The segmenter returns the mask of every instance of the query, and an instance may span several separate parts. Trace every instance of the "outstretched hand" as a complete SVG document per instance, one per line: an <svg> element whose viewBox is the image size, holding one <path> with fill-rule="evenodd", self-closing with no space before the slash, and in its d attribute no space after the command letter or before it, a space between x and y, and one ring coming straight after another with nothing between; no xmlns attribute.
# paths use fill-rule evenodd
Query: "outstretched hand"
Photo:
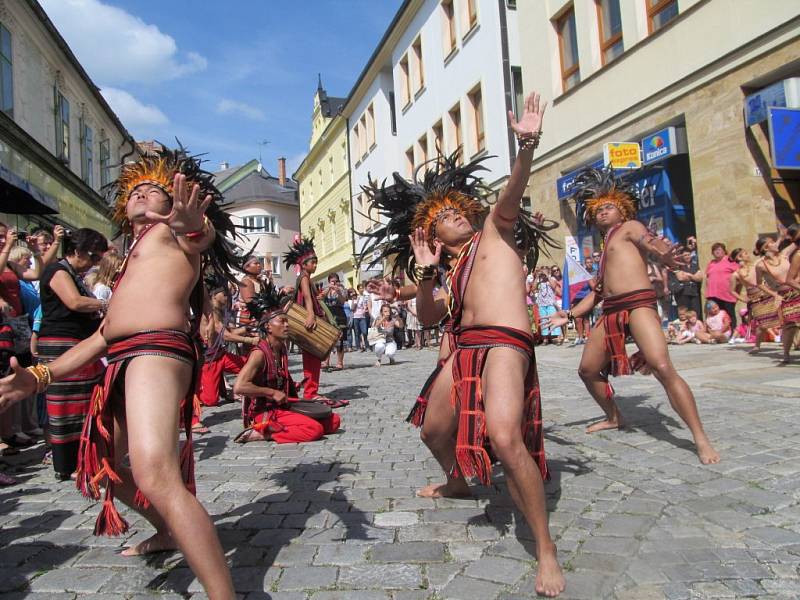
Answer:
<svg viewBox="0 0 800 600"><path fill-rule="evenodd" d="M385 278L381 278L369 280L366 285L366 291L378 295L383 301L392 302L396 299L396 289L390 278L386 277Z"/></svg>
<svg viewBox="0 0 800 600"><path fill-rule="evenodd" d="M685 248L679 244L671 244L668 252L664 254L661 261L663 265L673 270L684 268L689 266L689 261L684 260L682 256ZM666 244L670 242L665 239Z"/></svg>
<svg viewBox="0 0 800 600"><path fill-rule="evenodd" d="M191 185L191 191L185 175L179 173L175 175L173 186L173 202L171 211L167 216L148 210L146 214L147 219L157 222L166 224L177 234L183 234L202 230L204 214L212 200L212 195L208 194L203 201L199 201L200 188L198 184Z"/></svg>
<svg viewBox="0 0 800 600"><path fill-rule="evenodd" d="M540 134L542 127L543 116L547 105L547 101L541 102L539 93L533 92L526 97L524 105L524 112L517 122L513 111L508 111L508 117L510 126L517 135L522 137Z"/></svg>
<svg viewBox="0 0 800 600"><path fill-rule="evenodd" d="M10 362L11 374L4 378L0 379L0 413L2 413L19 401L36 393L37 387L37 380L31 373L21 366L15 357L11 357Z"/></svg>
<svg viewBox="0 0 800 600"><path fill-rule="evenodd" d="M551 315L541 318L541 326L548 329L553 328L559 327L567 324L569 320L567 312L563 310L561 310Z"/></svg>
<svg viewBox="0 0 800 600"><path fill-rule="evenodd" d="M427 233L423 228L418 227L409 237L416 264L421 265L439 265L442 248L442 244L437 240L433 241L434 250L431 250Z"/></svg>

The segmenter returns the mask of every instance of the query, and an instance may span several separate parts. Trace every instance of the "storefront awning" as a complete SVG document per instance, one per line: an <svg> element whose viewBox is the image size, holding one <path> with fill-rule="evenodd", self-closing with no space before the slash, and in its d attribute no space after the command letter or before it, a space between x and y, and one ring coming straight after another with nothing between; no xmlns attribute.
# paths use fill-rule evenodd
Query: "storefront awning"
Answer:
<svg viewBox="0 0 800 600"><path fill-rule="evenodd" d="M59 214L58 205L56 199L42 191L0 164L0 213L27 215L46 215Z"/></svg>

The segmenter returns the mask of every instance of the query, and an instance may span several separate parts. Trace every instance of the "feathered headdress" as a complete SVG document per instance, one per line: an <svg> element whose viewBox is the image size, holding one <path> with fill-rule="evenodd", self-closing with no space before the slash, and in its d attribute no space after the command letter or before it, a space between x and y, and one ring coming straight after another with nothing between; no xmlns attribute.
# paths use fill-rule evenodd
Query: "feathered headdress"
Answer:
<svg viewBox="0 0 800 600"><path fill-rule="evenodd" d="M297 236L289 247L289 251L284 254L284 261L287 268L295 266L301 266L310 259L316 257L313 237L311 238Z"/></svg>
<svg viewBox="0 0 800 600"><path fill-rule="evenodd" d="M262 326L279 314L283 313L285 309L284 307L289 297L282 294L274 284L270 283L262 287L261 291L254 296L252 300L246 303L247 309L254 318L258 320L260 326Z"/></svg>
<svg viewBox="0 0 800 600"><path fill-rule="evenodd" d="M122 165L119 177L104 189L106 197L112 208L112 220L121 228L123 233L130 233L132 229L126 213L129 196L136 187L145 184L152 184L163 190L172 199L174 176L179 173L185 175L190 186L196 184L200 186L199 196L201 201L208 195L212 195L212 200L205 213L217 233L214 242L204 253L204 268L230 281L236 282L233 270L242 270L242 262L250 255L238 256L235 245L231 240L237 238L236 228L229 215L222 210L223 195L214 184L214 175L201 168L201 161L198 156L192 155L178 141L178 148L174 150L163 147L159 150L150 151L135 162Z"/></svg>
<svg viewBox="0 0 800 600"><path fill-rule="evenodd" d="M577 202L577 210L587 225L594 224L595 215L600 206L611 203L618 207L625 221L635 218L639 197L639 191L634 183L624 176L617 176L613 169L610 165L603 168L586 167L579 172L574 181L572 196Z"/></svg>
<svg viewBox="0 0 800 600"><path fill-rule="evenodd" d="M414 172L412 181L408 181L397 173L393 174L394 184L387 186L385 181L380 184L370 179L368 186L362 187L370 203L387 222L373 231L359 234L368 238L358 259L359 263L367 261L370 267L386 259L393 261L393 274L403 271L413 280L414 257L408 237L416 228L423 227L432 243L436 225L444 212L452 210L458 212L468 219L476 229L480 227L489 211L486 199L492 192L475 173L487 169L481 163L491 156L481 157L459 167L460 148L448 156L437 157L420 165ZM536 224L529 212L521 211L520 218L515 226L515 236L518 247L525 255L532 253L533 262L537 261L540 245L558 246L545 232L558 225ZM424 170L421 181L418 175Z"/></svg>

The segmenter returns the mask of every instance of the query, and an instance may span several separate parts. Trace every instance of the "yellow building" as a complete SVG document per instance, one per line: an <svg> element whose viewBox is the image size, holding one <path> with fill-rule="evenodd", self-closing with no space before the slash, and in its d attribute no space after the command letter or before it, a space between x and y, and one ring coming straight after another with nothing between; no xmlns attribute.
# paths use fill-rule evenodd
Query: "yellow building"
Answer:
<svg viewBox="0 0 800 600"><path fill-rule="evenodd" d="M345 98L328 97L320 82L314 98L311 139L309 152L293 176L299 186L300 210L300 226L303 236L313 236L319 261L315 282L325 282L330 273L339 273L343 285L355 287L357 274L353 260L354 253L346 120L340 113Z"/></svg>

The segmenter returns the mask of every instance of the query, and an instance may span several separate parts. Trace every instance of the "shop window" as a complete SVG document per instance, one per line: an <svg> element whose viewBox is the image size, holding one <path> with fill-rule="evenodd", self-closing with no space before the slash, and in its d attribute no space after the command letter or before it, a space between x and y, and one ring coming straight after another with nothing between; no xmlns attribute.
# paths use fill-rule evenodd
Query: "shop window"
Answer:
<svg viewBox="0 0 800 600"><path fill-rule="evenodd" d="M562 82L562 88L565 93L580 81L580 71L576 31L574 8L571 6L556 22L556 26L559 42Z"/></svg>
<svg viewBox="0 0 800 600"><path fill-rule="evenodd" d="M443 56L446 58L456 50L456 28L454 4L453 0L443 0L441 4L442 20L442 28Z"/></svg>
<svg viewBox="0 0 800 600"><path fill-rule="evenodd" d="M399 64L400 70L401 87L402 95L401 97L403 109L404 109L411 103L411 83L410 79L408 55L406 54L401 59Z"/></svg>
<svg viewBox="0 0 800 600"><path fill-rule="evenodd" d="M13 118L13 79L12 56L12 41L10 31L0 23L0 109Z"/></svg>
<svg viewBox="0 0 800 600"><path fill-rule="evenodd" d="M55 150L56 157L69 166L70 154L70 131L69 127L70 109L69 102L57 88L54 88L55 112L55 134L56 139Z"/></svg>
<svg viewBox="0 0 800 600"><path fill-rule="evenodd" d="M522 76L522 71L521 67L511 67L512 100L512 105L513 111L517 120L521 119L524 107L524 96Z"/></svg>
<svg viewBox="0 0 800 600"><path fill-rule="evenodd" d="M450 137L451 145L448 151L453 152L461 148L462 144L461 117L461 113L460 104L456 104L448 113L450 129ZM459 155L459 163L461 160L461 155Z"/></svg>
<svg viewBox="0 0 800 600"><path fill-rule="evenodd" d="M431 156L441 156L444 152L444 143L443 124L440 119L432 128L433 149L432 147L428 153Z"/></svg>
<svg viewBox="0 0 800 600"><path fill-rule="evenodd" d="M81 118L80 123L81 170L81 176L84 182L90 187L94 187L93 173L94 169L93 140L93 131Z"/></svg>
<svg viewBox="0 0 800 600"><path fill-rule="evenodd" d="M414 167L415 169L414 154L414 150L412 146L406 150L405 155L406 171L409 178L413 177Z"/></svg>
<svg viewBox="0 0 800 600"><path fill-rule="evenodd" d="M418 36L412 45L413 70L412 73L415 94L419 93L425 86L424 69L422 49L422 43L421 36Z"/></svg>
<svg viewBox="0 0 800 600"><path fill-rule="evenodd" d="M476 154L484 150L486 146L482 101L482 93L479 85L468 94L473 132L473 147Z"/></svg>
<svg viewBox="0 0 800 600"><path fill-rule="evenodd" d="M99 148L100 172L100 178L101 188L107 185L112 181L111 170L111 164L110 139L105 139L100 141Z"/></svg>
<svg viewBox="0 0 800 600"><path fill-rule="evenodd" d="M677 17L679 12L677 0L647 0L647 6L648 27L649 33L653 33L662 28Z"/></svg>
<svg viewBox="0 0 800 600"><path fill-rule="evenodd" d="M623 43L620 4L619 0L596 0L596 5L598 20L598 24L602 62L604 65L610 62L622 54L624 50Z"/></svg>

